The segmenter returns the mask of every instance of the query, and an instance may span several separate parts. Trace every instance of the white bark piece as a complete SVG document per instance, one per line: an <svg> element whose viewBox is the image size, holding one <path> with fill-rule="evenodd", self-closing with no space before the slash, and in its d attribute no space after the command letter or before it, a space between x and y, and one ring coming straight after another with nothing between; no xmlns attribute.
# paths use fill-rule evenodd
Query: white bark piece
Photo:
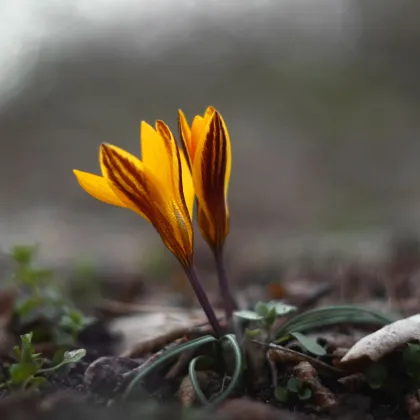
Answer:
<svg viewBox="0 0 420 420"><path fill-rule="evenodd" d="M366 357L375 362L404 344L416 340L420 341L420 314L419 314L397 321L391 324L387 325L373 333L366 336L353 345L343 358L341 359L341 363L353 362Z"/></svg>

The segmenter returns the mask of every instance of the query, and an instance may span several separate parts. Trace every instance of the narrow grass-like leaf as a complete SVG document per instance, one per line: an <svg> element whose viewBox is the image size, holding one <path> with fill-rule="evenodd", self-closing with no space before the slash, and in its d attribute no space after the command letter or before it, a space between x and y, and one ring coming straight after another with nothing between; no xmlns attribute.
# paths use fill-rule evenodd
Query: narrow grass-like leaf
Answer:
<svg viewBox="0 0 420 420"><path fill-rule="evenodd" d="M219 394L211 403L211 406L217 406L227 398L228 398L238 384L244 367L244 362L241 348L234 334L229 334L224 336L219 340L227 340L232 347L234 353L235 363L235 368L229 384L226 389Z"/></svg>
<svg viewBox="0 0 420 420"><path fill-rule="evenodd" d="M191 361L189 365L189 376L194 390L197 397L203 405L208 405L208 400L201 389L200 384L198 380L196 372L196 368L198 363L206 363L210 364L214 363L214 359L204 356L198 356Z"/></svg>
<svg viewBox="0 0 420 420"><path fill-rule="evenodd" d="M377 324L383 326L395 321L397 317L393 315L387 315L375 310L366 307L355 305L334 305L307 311L294 317L280 327L275 334L275 339L280 339L294 332L303 332L312 329L342 323L369 324Z"/></svg>
<svg viewBox="0 0 420 420"><path fill-rule="evenodd" d="M138 373L131 381L128 385L123 395L123 399L127 399L136 385L141 381L151 372L166 362L182 353L183 352L190 349L201 347L202 345L218 341L215 337L208 335L190 341L166 352L160 357L155 361L145 368Z"/></svg>

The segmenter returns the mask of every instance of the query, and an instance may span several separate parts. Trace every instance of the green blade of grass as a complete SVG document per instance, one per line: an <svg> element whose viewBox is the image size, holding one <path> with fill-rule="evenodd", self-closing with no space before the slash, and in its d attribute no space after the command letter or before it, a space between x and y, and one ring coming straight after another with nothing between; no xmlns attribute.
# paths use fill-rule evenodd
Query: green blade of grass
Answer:
<svg viewBox="0 0 420 420"><path fill-rule="evenodd" d="M215 337L208 335L190 341L164 353L152 363L148 366L139 372L130 382L125 390L122 398L127 399L136 385L141 381L152 371L171 359L177 356L183 352L190 349L197 348L205 344L217 341Z"/></svg>
<svg viewBox="0 0 420 420"><path fill-rule="evenodd" d="M380 312L366 307L355 305L334 305L308 311L294 317L284 324L276 331L275 336L276 341L288 335L292 332L301 332L320 327L341 323L374 323L382 326L391 323L398 319L396 316L384 314Z"/></svg>

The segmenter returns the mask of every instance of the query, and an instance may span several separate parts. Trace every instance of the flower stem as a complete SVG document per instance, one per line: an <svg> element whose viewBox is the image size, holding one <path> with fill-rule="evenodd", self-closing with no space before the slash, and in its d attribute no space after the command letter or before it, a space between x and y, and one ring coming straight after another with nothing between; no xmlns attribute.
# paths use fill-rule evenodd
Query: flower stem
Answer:
<svg viewBox="0 0 420 420"><path fill-rule="evenodd" d="M209 322L213 329L215 334L218 338L222 336L222 330L211 305L205 292L199 280L196 268L193 264L192 266L186 267L185 266L185 270L191 285L209 321Z"/></svg>
<svg viewBox="0 0 420 420"><path fill-rule="evenodd" d="M213 250L217 271L219 286L224 305L227 321L231 321L233 311L236 309L236 304L231 294L224 264L223 252L223 248L220 247Z"/></svg>

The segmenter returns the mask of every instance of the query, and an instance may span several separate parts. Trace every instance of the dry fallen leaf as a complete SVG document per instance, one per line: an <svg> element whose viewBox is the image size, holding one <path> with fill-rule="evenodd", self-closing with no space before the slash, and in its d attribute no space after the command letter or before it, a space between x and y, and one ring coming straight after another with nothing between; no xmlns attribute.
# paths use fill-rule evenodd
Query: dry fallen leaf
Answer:
<svg viewBox="0 0 420 420"><path fill-rule="evenodd" d="M188 329L207 321L202 309L194 310L187 310L166 308L162 307L160 312L140 314L115 319L110 323L109 328L112 333L119 334L122 338L120 346L118 350L121 354L127 357L133 357L132 349L136 346L163 336L169 335L171 341L185 334ZM216 311L216 316L220 317L224 314L220 311ZM137 355L136 357L141 357L144 355ZM175 337L171 334L175 332Z"/></svg>
<svg viewBox="0 0 420 420"><path fill-rule="evenodd" d="M317 373L316 369L308 362L305 361L300 363L294 367L294 372L295 376L309 387L313 393L317 406L318 410L323 411L329 411L333 409L338 406L338 399L329 389L322 385Z"/></svg>
<svg viewBox="0 0 420 420"><path fill-rule="evenodd" d="M345 354L340 363L345 363L354 362L367 358L375 362L404 344L414 340L420 340L420 313L419 314L397 321L382 328L373 333L366 336L360 340Z"/></svg>

